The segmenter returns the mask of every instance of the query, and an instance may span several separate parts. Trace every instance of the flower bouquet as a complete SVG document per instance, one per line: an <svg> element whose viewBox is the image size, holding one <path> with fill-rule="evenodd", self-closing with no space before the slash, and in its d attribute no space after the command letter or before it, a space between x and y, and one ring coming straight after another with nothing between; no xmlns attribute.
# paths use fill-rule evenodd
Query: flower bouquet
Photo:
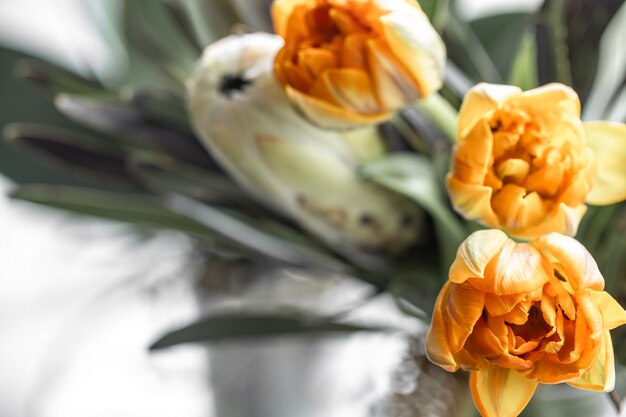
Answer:
<svg viewBox="0 0 626 417"><path fill-rule="evenodd" d="M189 235L206 261L241 266L249 283L262 272L281 280L285 273L320 281L335 280L324 294L341 297L344 282L359 282L367 295L332 310L298 307L298 300L249 301L235 308L209 309L206 315L153 341L151 352L191 343L235 343L287 336L307 338L368 332L401 334L417 373L412 391L394 396L389 405L371 415L514 417L520 415L558 415L541 401L528 405L539 385L556 384L603 393L620 412L626 387L626 310L626 97L626 63L619 44L626 36L626 5L610 1L547 0L533 13L505 13L468 21L454 2L426 0L202 0L127 0L104 13L110 42L118 51L115 76L84 75L34 57L25 57L15 66L15 74L38 88L65 118L63 128L40 124L11 123L4 128L5 143L31 155L22 171L48 166L64 174L50 182L44 174L13 188L11 198L133 225L138 229L169 229ZM396 319L381 326L376 320L353 320L350 312L378 297L390 298ZM566 391L567 415L576 415L576 391ZM6 163L2 172L19 180L15 166ZM233 288L228 273L218 285ZM313 288L303 299L320 295Z"/></svg>

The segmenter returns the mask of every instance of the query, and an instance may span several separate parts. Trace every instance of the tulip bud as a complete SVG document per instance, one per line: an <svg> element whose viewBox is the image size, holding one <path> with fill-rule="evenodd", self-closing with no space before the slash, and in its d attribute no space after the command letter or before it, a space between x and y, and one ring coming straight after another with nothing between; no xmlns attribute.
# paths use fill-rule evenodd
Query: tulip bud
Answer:
<svg viewBox="0 0 626 417"><path fill-rule="evenodd" d="M285 39L285 45L275 59L275 71L279 81L296 107L313 123L325 128L351 128L380 122L389 118L393 112L420 98L424 98L441 87L446 57L445 46L416 1L396 0L275 0L272 9L275 32Z"/></svg>
<svg viewBox="0 0 626 417"><path fill-rule="evenodd" d="M207 48L189 85L188 94L190 115L197 133L211 152L240 185L259 200L292 218L307 230L333 246L397 252L414 242L421 226L422 211L405 199L358 178L357 167L361 162L381 155L384 151L383 144L375 129L353 131L348 134L318 129L300 117L294 110L274 77L272 70L274 56L284 43L279 36L258 33L222 39Z"/></svg>

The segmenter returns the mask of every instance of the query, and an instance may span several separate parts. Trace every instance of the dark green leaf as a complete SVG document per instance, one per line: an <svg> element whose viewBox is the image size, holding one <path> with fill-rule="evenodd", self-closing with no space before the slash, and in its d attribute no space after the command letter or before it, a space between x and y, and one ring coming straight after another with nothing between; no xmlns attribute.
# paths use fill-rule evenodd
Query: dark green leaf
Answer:
<svg viewBox="0 0 626 417"><path fill-rule="evenodd" d="M487 51L478 38L469 24L454 14L450 14L446 25L442 34L447 47L448 57L454 63L475 82L481 81L486 82L497 83L502 82L502 77Z"/></svg>
<svg viewBox="0 0 626 417"><path fill-rule="evenodd" d="M61 129L48 126L29 124L11 124L4 129L3 135L10 145L20 149L39 158L56 169L60 169L79 176L85 175L92 180L98 180L103 184L123 186L130 188L136 188L128 175L124 151L114 144L85 135L81 135Z"/></svg>
<svg viewBox="0 0 626 417"><path fill-rule="evenodd" d="M496 67L499 74L503 76L509 73L517 51L526 29L531 22L532 16L526 13L508 13L506 14L498 14L477 19L469 23L478 40L484 48Z"/></svg>
<svg viewBox="0 0 626 417"><path fill-rule="evenodd" d="M60 66L52 63L32 58L26 58L17 62L14 68L14 75L19 78L26 80L40 88L44 92L51 98L58 93L64 92L72 94L85 95L97 97L111 95L104 86L95 80L86 78Z"/></svg>
<svg viewBox="0 0 626 417"><path fill-rule="evenodd" d="M568 30L566 25L565 0L546 0L537 20L538 20L536 27L538 58L538 70L539 84L546 84L552 82L558 82L570 86L572 85L572 79L568 48Z"/></svg>
<svg viewBox="0 0 626 417"><path fill-rule="evenodd" d="M276 233L276 229L267 231L232 215L222 210L205 205L195 200L179 195L169 195L166 200L166 206L172 210L198 222L233 244L243 249L289 265L316 267L328 270L339 271L344 271L346 266L337 259L311 245L306 244L294 239L286 239L286 236Z"/></svg>
<svg viewBox="0 0 626 417"><path fill-rule="evenodd" d="M622 44L617 43L614 47L608 47L602 46L601 41L607 28L612 26L621 31L621 35L617 34L616 38L619 42L626 37L624 30L625 22L610 24L613 17L623 4L624 0L566 0L566 21L568 29L568 42L573 81L573 87L581 98L582 102L585 103L590 94L596 75L602 79L607 75L596 72L603 66L612 65L614 60L619 60L618 55ZM600 55L609 53L603 58L604 62L599 66ZM600 93L604 96L611 96L605 92Z"/></svg>
<svg viewBox="0 0 626 417"><path fill-rule="evenodd" d="M58 96L55 101L57 108L71 119L93 129L107 133L119 138L126 144L157 152L163 153L171 157L201 166L211 168L218 167L208 153L195 137L147 120L136 108L119 100L95 100L63 94Z"/></svg>
<svg viewBox="0 0 626 417"><path fill-rule="evenodd" d="M197 236L212 237L212 233L200 224L163 207L161 202L157 197L133 193L123 193L102 191L88 188L41 185L27 185L19 187L11 192L12 198L70 211L77 214L93 216L109 220L120 221L143 226L173 229L185 232Z"/></svg>
<svg viewBox="0 0 626 417"><path fill-rule="evenodd" d="M206 170L192 165L188 165L167 157L143 157L132 160L130 166L133 174L149 188L159 193L176 193L200 199L204 201L222 205L236 205L255 204L253 200L224 174L219 172Z"/></svg>
<svg viewBox="0 0 626 417"><path fill-rule="evenodd" d="M602 120L609 117L612 100L622 94L622 101L626 94L626 56L623 43L626 38L626 4L621 7L604 32L600 43L598 68L589 97L585 105L583 114L585 119L592 120ZM620 101L614 101L618 106ZM613 119L619 121L624 121L619 119Z"/></svg>
<svg viewBox="0 0 626 417"><path fill-rule="evenodd" d="M523 90L527 90L532 89L538 86L537 63L537 53L536 38L533 33L527 31L523 36L508 76L508 84L520 87Z"/></svg>
<svg viewBox="0 0 626 417"><path fill-rule="evenodd" d="M388 331L389 329L378 327L368 327L334 322L319 318L301 317L297 314L260 314L242 313L240 314L225 314L212 316L167 334L150 346L150 350L158 350L186 343L211 343L227 341L235 341L259 339L286 336L315 336L321 334L344 334L364 331L373 332Z"/></svg>

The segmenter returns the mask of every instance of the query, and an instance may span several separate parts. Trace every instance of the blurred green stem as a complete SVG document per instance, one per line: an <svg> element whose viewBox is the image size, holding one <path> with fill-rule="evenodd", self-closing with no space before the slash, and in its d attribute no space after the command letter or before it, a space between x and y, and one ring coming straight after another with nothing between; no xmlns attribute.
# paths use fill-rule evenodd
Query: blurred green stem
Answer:
<svg viewBox="0 0 626 417"><path fill-rule="evenodd" d="M435 93L423 100L419 100L415 105L417 109L429 117L429 118L447 137L450 143L454 143L456 139L458 119L458 111L444 98L439 93Z"/></svg>

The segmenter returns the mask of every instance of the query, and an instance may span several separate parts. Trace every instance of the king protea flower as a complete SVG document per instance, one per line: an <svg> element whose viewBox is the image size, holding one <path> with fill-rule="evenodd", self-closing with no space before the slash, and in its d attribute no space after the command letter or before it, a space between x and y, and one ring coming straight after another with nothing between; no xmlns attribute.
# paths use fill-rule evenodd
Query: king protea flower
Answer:
<svg viewBox="0 0 626 417"><path fill-rule="evenodd" d="M380 122L388 118L396 110L420 98L424 98L441 87L446 55L444 44L416 1L398 0L274 0L272 14L276 33L285 39L285 45L276 57L275 70L277 78L301 113L314 123L325 128L347 128Z"/></svg>
<svg viewBox="0 0 626 417"><path fill-rule="evenodd" d="M453 205L466 218L479 221L489 226L504 229L511 235L529 239L552 232L575 236L580 221L586 211L586 204L602 205L615 203L626 199L626 125L620 123L598 122L582 122L580 118L580 103L577 94L570 88L560 84L551 84L525 92L516 87L498 85L478 84L466 95L459 114L458 140L452 161L452 170L448 177L448 189Z"/></svg>
<svg viewBox="0 0 626 417"><path fill-rule="evenodd" d="M357 168L361 162L381 155L384 151L383 144L375 129L356 130L346 134L319 129L302 119L294 110L273 74L273 59L284 43L278 35L260 34L226 37L207 48L188 89L190 113L196 131L212 153L241 186L260 200L294 219L311 232L334 246L344 245L358 248L396 252L406 247L416 239L421 226L421 211L410 202L359 178Z"/></svg>
<svg viewBox="0 0 626 417"><path fill-rule="evenodd" d="M460 368L471 371L470 386L475 403L483 417L515 417L524 409L539 383L553 384L565 382L577 388L595 391L612 391L615 382L614 353L609 331L626 323L626 311L604 290L604 280L594 260L587 250L573 238L553 233L527 243L515 243L500 230L485 230L473 233L460 247L449 274L449 279L438 296L426 343L429 359L452 373Z"/></svg>

